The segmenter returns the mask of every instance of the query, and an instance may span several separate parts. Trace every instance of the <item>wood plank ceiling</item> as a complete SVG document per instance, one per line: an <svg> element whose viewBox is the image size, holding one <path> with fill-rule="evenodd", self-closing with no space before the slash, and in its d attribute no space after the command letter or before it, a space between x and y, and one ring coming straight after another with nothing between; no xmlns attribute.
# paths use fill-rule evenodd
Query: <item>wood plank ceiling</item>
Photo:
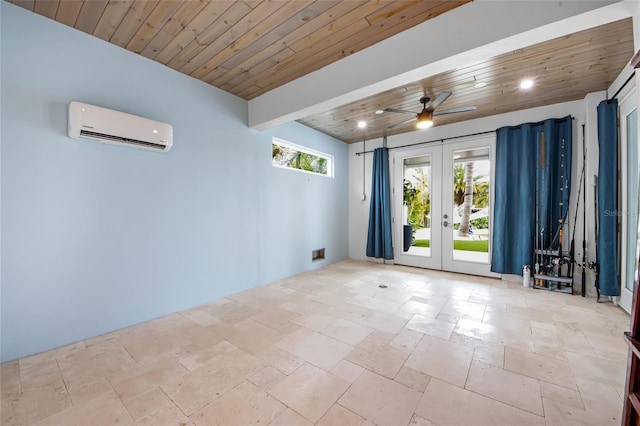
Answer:
<svg viewBox="0 0 640 426"><path fill-rule="evenodd" d="M8 0L17 5L127 49L248 100L255 97L470 1L466 0L390 1L340 0L246 1L200 0Z"/></svg>
<svg viewBox="0 0 640 426"><path fill-rule="evenodd" d="M208 0L7 0L17 5L132 51L243 98L249 100L470 1L417 0L379 1L353 0L238 1ZM420 112L419 99L424 95L434 98L445 90L454 93L438 109L475 105L476 111L437 116L433 119L436 126L517 110L583 98L587 93L606 89L633 55L632 23L630 18L494 57L382 93L297 121L349 143L362 141L363 131L356 128L357 121L366 120L370 124L365 134L367 139L414 130L412 123L391 130L387 127L412 117L395 113L374 114L377 109L394 108ZM535 79L535 86L529 91L519 90L518 83L524 77ZM477 82L487 83L485 87L475 88Z"/></svg>
<svg viewBox="0 0 640 426"><path fill-rule="evenodd" d="M433 120L435 125L449 124L507 112L581 99L588 93L607 89L633 56L632 18L628 18L525 48L440 74L348 104L327 112L313 115L298 121L349 143L361 142L364 136L368 139L415 130L415 122L393 129L387 127L412 118L408 115L386 112L380 115L374 114L377 109L392 108L420 112L423 106L418 101L425 95L433 99L446 90L453 94L435 111L472 105L478 107L475 111L436 116ZM519 81L526 78L534 79L535 85L531 90L519 89ZM365 134L356 127L359 120L367 121L369 126ZM485 87L475 88L476 83L486 83Z"/></svg>

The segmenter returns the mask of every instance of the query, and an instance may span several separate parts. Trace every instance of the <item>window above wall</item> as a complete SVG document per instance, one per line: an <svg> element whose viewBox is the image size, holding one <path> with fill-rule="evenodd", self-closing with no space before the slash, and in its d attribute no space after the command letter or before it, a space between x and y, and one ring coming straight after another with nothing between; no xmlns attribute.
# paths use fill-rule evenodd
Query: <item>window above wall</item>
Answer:
<svg viewBox="0 0 640 426"><path fill-rule="evenodd" d="M273 138L272 143L272 165L278 167L330 177L334 177L333 164L333 156L277 138Z"/></svg>

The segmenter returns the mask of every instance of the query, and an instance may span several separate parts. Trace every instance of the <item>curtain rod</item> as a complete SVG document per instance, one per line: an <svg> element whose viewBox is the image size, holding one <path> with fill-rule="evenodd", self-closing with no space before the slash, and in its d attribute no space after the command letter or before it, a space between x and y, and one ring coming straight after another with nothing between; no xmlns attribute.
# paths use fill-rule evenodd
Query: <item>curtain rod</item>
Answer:
<svg viewBox="0 0 640 426"><path fill-rule="evenodd" d="M627 79L623 84L615 93L610 99L607 99L607 103L609 103L614 99L617 97L617 96L631 80L635 75L635 72L633 72Z"/></svg>
<svg viewBox="0 0 640 426"><path fill-rule="evenodd" d="M462 138L487 134L494 133L497 131L495 129L490 131L486 131L457 136L452 137L440 138L428 141L411 144L407 144L389 148L389 150L420 145L425 144L433 143L438 141L444 143L445 140L450 140ZM359 156L363 154L374 152L374 150L365 151L355 153L356 156ZM509 126L512 128L520 128L520 124L516 126ZM571 115L571 119L573 120L576 118ZM384 139L386 142L386 135ZM537 122L532 124L538 124ZM562 120L561 118L557 120ZM542 121L538 123L542 123Z"/></svg>
<svg viewBox="0 0 640 426"><path fill-rule="evenodd" d="M558 122L564 120L566 117L562 118L560 118L544 120L536 122L533 122L525 123L513 126L504 126L500 128L502 128L506 127L510 129L517 129L521 128L523 124L539 125L549 120L553 120L554 122ZM575 117L571 116L571 121L575 120Z"/></svg>
<svg viewBox="0 0 640 426"><path fill-rule="evenodd" d="M389 150L426 144L441 141L439 142L444 142L445 140L449 140L467 137L486 134L495 133L495 129L491 131L487 131L457 136L444 138L440 138L428 141L411 144L402 145L394 147L389 148ZM356 156L360 156L359 155L373 152L373 149L368 151L356 152Z"/></svg>

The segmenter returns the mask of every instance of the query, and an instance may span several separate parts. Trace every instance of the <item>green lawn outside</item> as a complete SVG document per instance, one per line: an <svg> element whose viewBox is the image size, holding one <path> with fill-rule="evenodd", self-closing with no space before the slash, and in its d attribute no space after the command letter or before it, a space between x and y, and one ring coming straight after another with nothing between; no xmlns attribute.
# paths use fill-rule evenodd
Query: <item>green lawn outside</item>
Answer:
<svg viewBox="0 0 640 426"><path fill-rule="evenodd" d="M472 251L479 252L488 252L488 240L454 240L454 250ZM430 247L430 240L415 240L412 246L419 247Z"/></svg>
<svg viewBox="0 0 640 426"><path fill-rule="evenodd" d="M430 240L414 240L412 246L419 247L426 247L426 248L430 247Z"/></svg>

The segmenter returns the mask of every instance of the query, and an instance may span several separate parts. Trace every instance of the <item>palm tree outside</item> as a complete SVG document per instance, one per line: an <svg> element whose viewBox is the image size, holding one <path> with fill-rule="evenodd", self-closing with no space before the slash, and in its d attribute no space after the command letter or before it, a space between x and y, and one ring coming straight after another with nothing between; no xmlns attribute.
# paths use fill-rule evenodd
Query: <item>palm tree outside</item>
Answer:
<svg viewBox="0 0 640 426"><path fill-rule="evenodd" d="M458 235L462 237L468 237L469 235L470 219L471 211L473 204L474 182L473 174L474 166L474 162L468 162L465 164L464 193L461 214L461 219L460 226L458 230Z"/></svg>
<svg viewBox="0 0 640 426"><path fill-rule="evenodd" d="M454 250L488 252L488 241L485 237L488 233L488 217L482 217L483 212L479 212L481 217L473 219L480 210L488 208L489 202L488 160L480 159L474 161L458 162L454 165L453 176L453 185L454 217L459 217L454 222L456 237L454 241ZM405 194L404 204L406 209L404 215L407 225L411 225L414 232L419 231L413 240L411 246L422 247L430 247L429 233L422 233L421 229L430 228L431 199L430 176L430 171L428 167L408 168L405 172L404 188ZM473 235L468 232L472 228L475 234L481 236L473 241L468 238Z"/></svg>

